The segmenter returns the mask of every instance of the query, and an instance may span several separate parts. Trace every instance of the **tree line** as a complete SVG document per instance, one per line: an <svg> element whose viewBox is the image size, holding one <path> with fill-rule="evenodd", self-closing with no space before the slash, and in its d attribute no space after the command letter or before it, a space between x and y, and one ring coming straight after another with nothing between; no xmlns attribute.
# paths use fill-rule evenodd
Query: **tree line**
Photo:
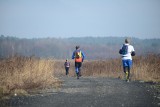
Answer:
<svg viewBox="0 0 160 107"><path fill-rule="evenodd" d="M94 59L98 59L115 58L120 57L119 53L119 50L124 42L125 37L82 37L62 38L36 38L30 39L13 37L1 35L0 38L0 58L5 58L17 55L24 56L35 56L37 57L46 58L50 57L58 59L66 59L66 58L70 59L73 51L75 50L75 45L79 45L86 55L87 60ZM152 53L159 54L160 52L160 39L145 39L131 38L131 43L135 48L137 55L147 54Z"/></svg>

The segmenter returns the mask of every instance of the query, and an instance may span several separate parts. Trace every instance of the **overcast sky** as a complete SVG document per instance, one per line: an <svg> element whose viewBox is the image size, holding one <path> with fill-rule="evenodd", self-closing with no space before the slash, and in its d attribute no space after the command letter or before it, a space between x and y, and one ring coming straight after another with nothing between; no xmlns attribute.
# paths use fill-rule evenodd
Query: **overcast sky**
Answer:
<svg viewBox="0 0 160 107"><path fill-rule="evenodd" d="M124 36L128 36L142 38L160 38L160 0L0 0L0 35L21 37L21 38L25 37L29 38L50 37L77 37L92 36L97 37L104 36L102 37L113 36L117 36L119 37Z"/></svg>

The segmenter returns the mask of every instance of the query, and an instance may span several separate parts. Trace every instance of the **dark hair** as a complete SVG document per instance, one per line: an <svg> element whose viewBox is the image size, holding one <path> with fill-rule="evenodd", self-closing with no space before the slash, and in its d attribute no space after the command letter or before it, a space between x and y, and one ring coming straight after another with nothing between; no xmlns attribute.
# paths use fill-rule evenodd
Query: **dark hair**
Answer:
<svg viewBox="0 0 160 107"><path fill-rule="evenodd" d="M76 49L79 49L80 47L81 46L76 46Z"/></svg>
<svg viewBox="0 0 160 107"><path fill-rule="evenodd" d="M127 37L125 40L125 43L129 43L129 39Z"/></svg>

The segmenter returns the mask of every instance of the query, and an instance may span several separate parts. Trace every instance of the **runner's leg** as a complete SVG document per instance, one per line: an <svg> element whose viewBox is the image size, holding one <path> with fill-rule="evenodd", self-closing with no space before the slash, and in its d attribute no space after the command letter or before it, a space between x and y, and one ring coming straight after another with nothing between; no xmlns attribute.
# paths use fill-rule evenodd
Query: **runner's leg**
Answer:
<svg viewBox="0 0 160 107"><path fill-rule="evenodd" d="M128 73L127 80L131 79L129 78L130 76L130 67L128 67Z"/></svg>
<svg viewBox="0 0 160 107"><path fill-rule="evenodd" d="M77 77L78 80L79 78L79 71L78 66L78 62L75 62L75 70Z"/></svg>
<svg viewBox="0 0 160 107"><path fill-rule="evenodd" d="M126 67L127 68L126 60L122 60L123 68L124 74L124 78L126 81L127 77Z"/></svg>
<svg viewBox="0 0 160 107"><path fill-rule="evenodd" d="M80 61L78 64L79 76L81 76L81 69L82 63Z"/></svg>
<svg viewBox="0 0 160 107"><path fill-rule="evenodd" d="M128 77L128 71L125 70L129 67L123 67L124 71L124 75L125 73L124 77L126 81Z"/></svg>
<svg viewBox="0 0 160 107"><path fill-rule="evenodd" d="M66 75L68 75L69 71L68 73L69 69L68 66L67 68L66 66Z"/></svg>
<svg viewBox="0 0 160 107"><path fill-rule="evenodd" d="M128 66L128 78L127 78L129 81L130 77L130 72L132 64L132 60L128 60L127 62Z"/></svg>
<svg viewBox="0 0 160 107"><path fill-rule="evenodd" d="M67 67L65 67L66 73L67 76Z"/></svg>

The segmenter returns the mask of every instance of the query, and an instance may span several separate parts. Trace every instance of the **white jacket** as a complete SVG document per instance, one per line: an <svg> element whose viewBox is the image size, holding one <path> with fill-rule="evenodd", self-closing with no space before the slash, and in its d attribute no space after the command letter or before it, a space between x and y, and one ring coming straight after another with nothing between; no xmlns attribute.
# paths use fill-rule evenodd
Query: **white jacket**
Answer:
<svg viewBox="0 0 160 107"><path fill-rule="evenodd" d="M128 45L128 51L126 55L122 55L122 60L127 60L128 59L132 60L132 58L131 54L134 50L135 51L133 46L129 44L124 44L127 45Z"/></svg>

